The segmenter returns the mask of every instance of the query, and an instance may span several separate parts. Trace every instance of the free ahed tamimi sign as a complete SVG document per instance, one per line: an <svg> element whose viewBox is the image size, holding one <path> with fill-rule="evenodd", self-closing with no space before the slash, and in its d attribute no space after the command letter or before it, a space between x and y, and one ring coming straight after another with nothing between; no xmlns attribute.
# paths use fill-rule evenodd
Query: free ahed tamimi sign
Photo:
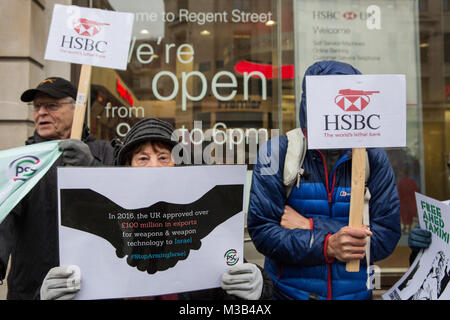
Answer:
<svg viewBox="0 0 450 320"><path fill-rule="evenodd" d="M45 55L45 59L50 60L54 60L117 69L126 70L130 42L134 17L134 14L73 6L67 6L56 4L54 8Z"/></svg>
<svg viewBox="0 0 450 320"><path fill-rule="evenodd" d="M393 287L386 291L387 292L381 297L385 300L450 300L450 286L448 285L450 281L450 248L449 244L450 240L450 206L446 203L416 192L415 194L419 223L421 229L428 230L431 234L431 243L428 248L420 250L409 269Z"/></svg>
<svg viewBox="0 0 450 320"><path fill-rule="evenodd" d="M404 75L334 75L326 76L306 76L307 123L308 149L332 149L355 148L384 147L406 147L406 87Z"/></svg>

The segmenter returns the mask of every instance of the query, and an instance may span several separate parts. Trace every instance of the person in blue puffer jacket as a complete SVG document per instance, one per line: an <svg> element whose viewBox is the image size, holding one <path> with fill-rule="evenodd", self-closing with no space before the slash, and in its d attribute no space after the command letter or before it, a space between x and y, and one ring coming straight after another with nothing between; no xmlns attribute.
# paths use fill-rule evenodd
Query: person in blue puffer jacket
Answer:
<svg viewBox="0 0 450 320"><path fill-rule="evenodd" d="M401 235L399 201L393 169L384 150L377 148L367 148L370 173L367 183L371 196L369 204L370 210L370 225L359 228L352 228L348 226L351 178L351 150L307 150L303 166L307 174L302 177L299 187L294 186L287 200L285 187L283 183L283 171L288 142L286 135L271 139L262 146L253 173L250 195L247 225L249 233L258 251L265 255L265 267L274 282L274 298L279 299L371 299L372 292L367 285L367 266L365 256L366 239L370 236L370 261L374 262L388 257L393 251ZM334 61L320 61L309 67L304 75L361 74L358 70L348 64ZM300 114L300 126L306 133L306 95L304 78ZM360 272L346 272L346 261L360 259ZM263 170L268 167L269 159L278 159L277 172L270 175L264 174Z"/></svg>

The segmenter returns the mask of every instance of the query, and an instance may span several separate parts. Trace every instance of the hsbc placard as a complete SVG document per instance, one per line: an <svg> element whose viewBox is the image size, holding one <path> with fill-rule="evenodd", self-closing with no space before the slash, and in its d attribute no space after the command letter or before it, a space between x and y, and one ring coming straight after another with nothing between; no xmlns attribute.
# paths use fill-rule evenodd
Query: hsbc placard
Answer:
<svg viewBox="0 0 450 320"><path fill-rule="evenodd" d="M332 149L382 147L406 147L406 84L404 75L334 75L324 76L306 76L306 83L308 149Z"/></svg>
<svg viewBox="0 0 450 320"><path fill-rule="evenodd" d="M45 59L97 66L115 69L126 70L133 23L134 18L134 14L73 6L67 6L55 4L46 48Z"/></svg>

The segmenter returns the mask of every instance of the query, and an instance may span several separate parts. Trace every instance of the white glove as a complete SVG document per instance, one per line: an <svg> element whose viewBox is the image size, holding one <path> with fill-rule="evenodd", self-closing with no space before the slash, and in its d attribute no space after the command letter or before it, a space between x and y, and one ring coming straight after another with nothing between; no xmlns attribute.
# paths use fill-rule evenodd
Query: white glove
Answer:
<svg viewBox="0 0 450 320"><path fill-rule="evenodd" d="M256 300L260 298L262 292L263 284L263 278L260 270L255 264L249 263L244 263L242 264L233 266L224 273L222 277L221 287L230 295L234 295L240 298L247 300Z"/></svg>
<svg viewBox="0 0 450 320"><path fill-rule="evenodd" d="M70 300L74 298L77 293L80 289L81 276L81 272L79 267L75 265L71 265L69 266L61 266L50 269L43 281L41 288L40 293L41 300Z"/></svg>

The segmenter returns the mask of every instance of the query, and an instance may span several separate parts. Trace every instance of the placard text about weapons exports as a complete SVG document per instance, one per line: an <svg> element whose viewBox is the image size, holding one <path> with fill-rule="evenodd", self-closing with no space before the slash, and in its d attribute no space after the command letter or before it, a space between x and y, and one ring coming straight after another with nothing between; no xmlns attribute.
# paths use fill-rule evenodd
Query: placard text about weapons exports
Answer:
<svg viewBox="0 0 450 320"><path fill-rule="evenodd" d="M219 287L222 274L230 267L243 261L243 250L244 218L243 208L246 166L198 166L192 167L155 168L58 168L58 185L60 220L59 232L60 242L60 265L76 265L80 267L83 279L77 299L96 299L150 296Z"/></svg>

